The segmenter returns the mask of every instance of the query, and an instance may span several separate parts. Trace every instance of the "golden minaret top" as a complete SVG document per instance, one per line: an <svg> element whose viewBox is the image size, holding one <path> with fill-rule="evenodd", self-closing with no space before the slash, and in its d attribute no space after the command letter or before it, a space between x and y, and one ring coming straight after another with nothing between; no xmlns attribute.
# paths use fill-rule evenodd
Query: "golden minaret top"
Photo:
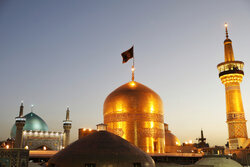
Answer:
<svg viewBox="0 0 250 167"><path fill-rule="evenodd" d="M228 28L227 30L228 25L226 22L224 26L225 26L226 35L226 39L224 41L225 59L225 62L234 61L235 59L234 60L234 55L232 45L232 41L227 37L229 37L228 32Z"/></svg>

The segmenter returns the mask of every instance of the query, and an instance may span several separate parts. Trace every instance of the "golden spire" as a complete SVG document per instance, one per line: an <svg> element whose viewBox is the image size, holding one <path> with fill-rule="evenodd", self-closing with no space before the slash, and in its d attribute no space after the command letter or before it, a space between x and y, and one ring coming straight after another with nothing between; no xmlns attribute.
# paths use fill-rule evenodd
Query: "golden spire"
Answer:
<svg viewBox="0 0 250 167"><path fill-rule="evenodd" d="M131 70L132 72L132 81L134 81L135 76L134 72L135 74L135 66L134 68L135 64L134 55L134 49L133 51L133 61ZM133 46L134 48L134 45Z"/></svg>
<svg viewBox="0 0 250 167"><path fill-rule="evenodd" d="M224 27L225 26L226 35L226 39L228 39L229 35L228 37L228 30L227 29L228 25L225 21Z"/></svg>
<svg viewBox="0 0 250 167"><path fill-rule="evenodd" d="M134 73L135 69L134 66L134 62L131 69L132 73L132 81L134 81Z"/></svg>
<svg viewBox="0 0 250 167"><path fill-rule="evenodd" d="M224 51L225 57L224 55L225 59L225 63L226 62L234 61L235 59L234 60L234 55L232 45L232 41L227 37L229 37L228 32L228 28L227 30L228 24L226 23L224 24L226 33L226 38L224 42Z"/></svg>

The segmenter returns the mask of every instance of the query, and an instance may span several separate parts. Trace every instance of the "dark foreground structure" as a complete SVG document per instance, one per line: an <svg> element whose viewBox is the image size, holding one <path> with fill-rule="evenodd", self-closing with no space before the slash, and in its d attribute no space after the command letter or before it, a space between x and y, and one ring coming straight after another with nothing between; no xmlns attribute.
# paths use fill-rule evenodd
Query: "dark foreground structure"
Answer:
<svg viewBox="0 0 250 167"><path fill-rule="evenodd" d="M104 166L121 167L155 167L155 164L153 160L149 155L127 141L116 135L106 131L98 131L74 142L64 149L56 154L49 160L48 165L50 167L94 167Z"/></svg>

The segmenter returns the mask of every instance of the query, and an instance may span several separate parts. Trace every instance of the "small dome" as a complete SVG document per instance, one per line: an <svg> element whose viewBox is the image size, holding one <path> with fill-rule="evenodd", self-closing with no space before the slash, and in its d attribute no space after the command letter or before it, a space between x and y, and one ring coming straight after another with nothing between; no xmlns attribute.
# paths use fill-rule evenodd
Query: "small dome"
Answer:
<svg viewBox="0 0 250 167"><path fill-rule="evenodd" d="M180 144L180 142L178 138L173 134L169 131L167 134L165 131L165 146L179 146Z"/></svg>
<svg viewBox="0 0 250 167"><path fill-rule="evenodd" d="M165 135L165 146L180 146L181 144L178 138L170 131L167 123L164 123Z"/></svg>
<svg viewBox="0 0 250 167"><path fill-rule="evenodd" d="M213 155L209 155L211 156L205 156L200 160L195 163L197 165L213 165L215 167L242 167L242 165L241 165L237 162L225 156Z"/></svg>
<svg viewBox="0 0 250 167"><path fill-rule="evenodd" d="M103 166L122 167L132 167L139 164L143 167L155 167L153 159L147 154L135 146L131 144L127 141L116 135L106 131L98 131L91 134L76 141L68 146L63 150L54 155L48 162L48 166L51 167L57 166L64 167L80 167L88 165L94 165L97 167Z"/></svg>
<svg viewBox="0 0 250 167"><path fill-rule="evenodd" d="M24 116L26 118L26 122L24 127L23 130L30 131L30 130L35 131L48 131L48 127L44 120L40 117L34 113L32 112L29 113ZM14 138L15 138L16 132L16 125L14 124L11 130L11 137Z"/></svg>

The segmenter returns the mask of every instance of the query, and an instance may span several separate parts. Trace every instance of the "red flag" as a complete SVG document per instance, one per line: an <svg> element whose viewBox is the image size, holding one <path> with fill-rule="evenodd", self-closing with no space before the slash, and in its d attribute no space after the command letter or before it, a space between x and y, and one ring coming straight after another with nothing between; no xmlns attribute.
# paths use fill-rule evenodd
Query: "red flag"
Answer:
<svg viewBox="0 0 250 167"><path fill-rule="evenodd" d="M131 48L121 54L122 58L123 58L123 62L121 63L125 63L130 59L134 57L133 53L134 55L133 50L133 45Z"/></svg>

